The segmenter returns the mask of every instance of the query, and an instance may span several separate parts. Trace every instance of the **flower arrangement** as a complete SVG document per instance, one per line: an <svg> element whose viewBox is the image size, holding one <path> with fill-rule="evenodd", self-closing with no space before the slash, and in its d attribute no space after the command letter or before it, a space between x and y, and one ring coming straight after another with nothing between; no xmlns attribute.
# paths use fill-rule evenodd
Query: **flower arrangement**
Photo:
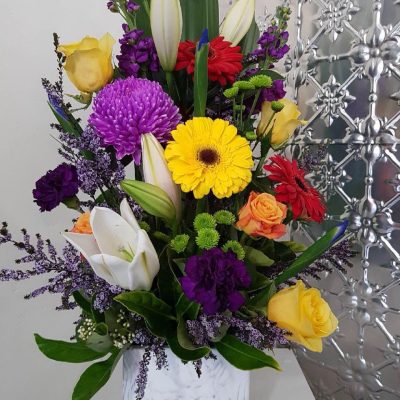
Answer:
<svg viewBox="0 0 400 400"><path fill-rule="evenodd" d="M319 291L305 286L302 277L341 267L352 255L350 244L340 239L345 231L345 224L332 229L308 248L286 239L290 223L322 223L326 210L321 195L306 179L307 168L283 156L283 150L298 126L304 124L296 105L285 97L284 79L272 68L289 51L287 27L290 11L287 7L278 7L270 27L260 35L254 20L254 0L237 0L219 27L217 0L205 0L200 4L175 0L109 0L107 7L124 18L117 65L113 64L112 52L115 41L108 33L99 39L88 36L76 43L60 45L56 34L55 42L60 78L55 84L43 79L51 110L57 122L51 126L57 131L63 163L39 178L33 191L34 200L42 212L48 212L62 204L77 211L75 220L63 235L67 243L60 253L38 234L35 243L24 229L22 241L14 240L5 222L0 230L0 245L14 244L23 254L16 264L31 263L32 269L4 269L0 271L0 281L21 280L48 273L54 274L45 285L25 297L32 298L47 292L61 294L61 309L80 308L81 312L71 343L34 336L42 354L54 360L75 363L99 360L86 370L75 387L72 399L90 399L106 382L124 351L132 346L146 347L146 351L137 381L137 399L144 398L148 357L154 355L160 368L167 366L165 346L184 362L193 362L198 372L203 358L222 357L239 369L280 368L276 360L264 351L295 342L313 351L322 351L322 339L335 331L338 321ZM63 90L63 70L80 93L71 97L86 109L91 107L87 125L83 126ZM127 171L135 179L126 179Z"/></svg>

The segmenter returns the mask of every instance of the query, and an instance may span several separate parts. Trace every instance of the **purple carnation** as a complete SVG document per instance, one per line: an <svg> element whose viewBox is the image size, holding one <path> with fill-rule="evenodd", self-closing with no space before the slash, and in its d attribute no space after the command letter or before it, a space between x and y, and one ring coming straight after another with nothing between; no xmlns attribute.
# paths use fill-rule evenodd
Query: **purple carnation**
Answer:
<svg viewBox="0 0 400 400"><path fill-rule="evenodd" d="M121 45L120 50L121 54L117 56L120 70L126 74L124 75L138 77L141 70L144 71L148 70L152 72L158 72L160 68L160 64L154 42L151 37L143 37L144 31L137 29L129 30L128 24L123 24L123 27L125 34L119 41Z"/></svg>
<svg viewBox="0 0 400 400"><path fill-rule="evenodd" d="M78 193L79 185L77 171L75 166L63 163L53 170L49 171L36 182L36 186L33 192L34 201L39 205L41 212L50 211L56 207L66 199L74 196Z"/></svg>
<svg viewBox="0 0 400 400"><path fill-rule="evenodd" d="M244 262L237 259L234 253L230 251L226 253L219 248L214 248L203 252L201 256L193 256L188 259L185 268L186 277L181 278L181 283L184 293L189 299L202 305L205 314L212 315L226 310L237 311L243 304L245 300L239 290L249 287L251 279L246 269Z"/></svg>
<svg viewBox="0 0 400 400"><path fill-rule="evenodd" d="M94 99L93 112L89 118L89 122L97 131L104 145L112 145L116 150L118 160L127 155L132 155L136 164L140 164L141 158L141 135L151 132L159 142L164 143L170 139L170 132L175 129L181 118L178 107L175 106L172 100L163 90L159 83L147 80L131 77L124 80L117 80L103 88Z"/></svg>

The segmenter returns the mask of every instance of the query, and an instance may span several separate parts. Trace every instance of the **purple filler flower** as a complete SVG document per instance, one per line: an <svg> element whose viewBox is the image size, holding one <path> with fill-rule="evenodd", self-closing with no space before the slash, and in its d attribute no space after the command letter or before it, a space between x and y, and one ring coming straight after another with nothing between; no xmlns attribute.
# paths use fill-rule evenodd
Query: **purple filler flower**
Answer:
<svg viewBox="0 0 400 400"><path fill-rule="evenodd" d="M78 193L79 185L77 171L75 166L63 163L53 170L49 171L36 182L36 186L33 192L34 201L39 205L41 212L50 211L56 207L66 199L74 196Z"/></svg>
<svg viewBox="0 0 400 400"><path fill-rule="evenodd" d="M251 60L259 62L267 59L271 62L276 62L283 58L290 48L286 43L288 39L289 35L287 31L282 31L276 26L271 26L265 31L264 31L257 43L259 44L259 48L253 51L249 56Z"/></svg>
<svg viewBox="0 0 400 400"><path fill-rule="evenodd" d="M170 140L170 132L175 129L181 118L179 111L171 99L157 82L131 77L124 80L117 80L103 88L94 99L93 112L89 118L89 122L97 131L104 145L112 145L116 150L118 160L127 155L132 155L136 164L140 164L141 156L141 135L150 132L162 143Z"/></svg>
<svg viewBox="0 0 400 400"><path fill-rule="evenodd" d="M186 296L190 299L202 305L205 314L212 315L226 310L237 311L243 304L245 300L239 290L245 289L250 285L251 281L244 262L237 259L234 253L230 251L226 253L219 248L214 248L203 252L201 256L193 256L189 258L185 266L186 277L181 278L181 285Z"/></svg>
<svg viewBox="0 0 400 400"><path fill-rule="evenodd" d="M282 80L274 80L272 85L270 88L266 88L262 90L260 98L261 102L261 103L265 101L277 101L285 97L286 93L285 89L284 88L284 81Z"/></svg>
<svg viewBox="0 0 400 400"><path fill-rule="evenodd" d="M159 72L160 65L153 39L150 37L143 37L144 31L137 29L129 30L128 24L123 24L124 36L119 41L121 45L120 50L121 55L117 55L120 70L124 72L126 76L133 76L138 77L141 70L148 70L152 72Z"/></svg>

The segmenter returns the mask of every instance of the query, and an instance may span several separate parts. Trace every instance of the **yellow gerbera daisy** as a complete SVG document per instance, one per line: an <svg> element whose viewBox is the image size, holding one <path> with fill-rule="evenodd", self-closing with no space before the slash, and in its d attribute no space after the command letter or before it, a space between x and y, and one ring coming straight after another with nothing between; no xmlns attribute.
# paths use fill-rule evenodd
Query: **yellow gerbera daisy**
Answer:
<svg viewBox="0 0 400 400"><path fill-rule="evenodd" d="M165 151L165 156L174 181L179 184L184 192L193 191L195 198L200 199L212 191L217 198L228 197L243 190L251 180L252 176L251 170L253 166L252 152L247 140L237 134L236 127L221 119L213 120L202 116L188 121L184 124L179 124L172 134L174 140L169 142Z"/></svg>

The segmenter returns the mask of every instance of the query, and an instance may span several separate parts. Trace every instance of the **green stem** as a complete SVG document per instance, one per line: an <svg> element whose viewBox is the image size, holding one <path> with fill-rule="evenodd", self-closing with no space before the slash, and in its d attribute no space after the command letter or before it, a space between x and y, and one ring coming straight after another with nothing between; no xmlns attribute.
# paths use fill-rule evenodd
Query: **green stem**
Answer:
<svg viewBox="0 0 400 400"><path fill-rule="evenodd" d="M259 98L261 94L261 89L259 89L256 94L251 108L250 110L249 117L247 118L251 118L251 116L252 116L256 106Z"/></svg>
<svg viewBox="0 0 400 400"><path fill-rule="evenodd" d="M245 130L243 128L243 110L244 96L244 92L241 96L240 109L240 125L241 131Z"/></svg>
<svg viewBox="0 0 400 400"><path fill-rule="evenodd" d="M149 0L143 0L143 5L146 12L149 17L150 17L150 7L148 1Z"/></svg>
<svg viewBox="0 0 400 400"><path fill-rule="evenodd" d="M179 94L177 90L176 85L175 79L172 71L166 71L165 74L166 74L166 78L168 89L168 91L171 97L174 99L175 103L179 103Z"/></svg>

